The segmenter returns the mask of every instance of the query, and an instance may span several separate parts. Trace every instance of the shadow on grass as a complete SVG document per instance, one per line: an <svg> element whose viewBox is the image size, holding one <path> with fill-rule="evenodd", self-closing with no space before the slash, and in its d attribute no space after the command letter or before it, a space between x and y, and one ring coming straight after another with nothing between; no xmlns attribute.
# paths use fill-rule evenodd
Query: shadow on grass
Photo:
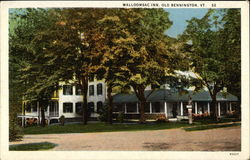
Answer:
<svg viewBox="0 0 250 160"><path fill-rule="evenodd" d="M9 148L10 151L33 151L44 150L48 150L54 148L56 145L57 147L57 144L46 142L43 142L39 143L30 143L24 144L10 145Z"/></svg>

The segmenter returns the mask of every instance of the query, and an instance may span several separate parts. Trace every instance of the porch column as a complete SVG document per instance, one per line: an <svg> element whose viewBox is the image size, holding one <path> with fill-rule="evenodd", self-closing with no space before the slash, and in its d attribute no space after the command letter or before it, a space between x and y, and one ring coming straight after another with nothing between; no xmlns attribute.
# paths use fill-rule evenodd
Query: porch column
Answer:
<svg viewBox="0 0 250 160"><path fill-rule="evenodd" d="M166 119L167 117L167 102L165 100L164 104L164 108Z"/></svg>
<svg viewBox="0 0 250 160"><path fill-rule="evenodd" d="M231 102L229 102L229 106L230 114L232 111L232 106Z"/></svg>
<svg viewBox="0 0 250 160"><path fill-rule="evenodd" d="M150 114L152 114L152 103L150 101Z"/></svg>
<svg viewBox="0 0 250 160"><path fill-rule="evenodd" d="M180 107L181 111L181 116L183 116L183 102L181 102L181 107L180 105L181 109Z"/></svg>
<svg viewBox="0 0 250 160"><path fill-rule="evenodd" d="M197 108L197 102L195 102L195 114L197 114L198 113Z"/></svg>
<svg viewBox="0 0 250 160"><path fill-rule="evenodd" d="M208 109L208 113L210 116L210 105L209 101L207 105Z"/></svg>
<svg viewBox="0 0 250 160"><path fill-rule="evenodd" d="M126 115L127 111L127 106L125 102L125 112L124 112Z"/></svg>
<svg viewBox="0 0 250 160"><path fill-rule="evenodd" d="M218 114L219 118L221 113L220 112L220 102L218 102Z"/></svg>
<svg viewBox="0 0 250 160"><path fill-rule="evenodd" d="M76 113L76 103L73 103L73 111L72 109L73 112L71 113ZM94 107L94 112L97 112L95 106ZM51 111L53 112L55 110ZM52 114L53 114L54 113L52 113Z"/></svg>
<svg viewBox="0 0 250 160"><path fill-rule="evenodd" d="M139 112L139 103L136 103L137 110L136 111L138 115Z"/></svg>

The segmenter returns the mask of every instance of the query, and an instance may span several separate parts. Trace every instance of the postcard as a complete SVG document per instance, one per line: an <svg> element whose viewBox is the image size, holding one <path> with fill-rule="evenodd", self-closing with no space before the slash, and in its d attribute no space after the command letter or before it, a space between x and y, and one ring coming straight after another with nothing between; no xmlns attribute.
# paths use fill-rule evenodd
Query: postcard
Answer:
<svg viewBox="0 0 250 160"><path fill-rule="evenodd" d="M1 159L84 159L221 159L249 159L249 6L249 2L242 1L106 1L6 1L1 3L1 140Z"/></svg>

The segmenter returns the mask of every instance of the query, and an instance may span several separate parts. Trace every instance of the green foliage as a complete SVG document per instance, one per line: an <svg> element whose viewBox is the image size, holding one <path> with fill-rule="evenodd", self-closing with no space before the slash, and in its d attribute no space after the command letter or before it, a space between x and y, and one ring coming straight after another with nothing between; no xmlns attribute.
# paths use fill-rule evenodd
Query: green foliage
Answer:
<svg viewBox="0 0 250 160"><path fill-rule="evenodd" d="M10 93L10 97L9 110L10 108L9 117L9 141L14 141L22 139L23 135L23 131L18 124L18 120L17 116L19 112L20 114L21 108L21 103L19 98L18 97L14 97L15 93ZM10 91L13 91L14 88L10 88L13 89Z"/></svg>
<svg viewBox="0 0 250 160"><path fill-rule="evenodd" d="M240 72L241 74L240 65L241 52L240 49L240 9L220 9L216 10L209 10L207 14L201 19L193 18L188 21L188 25L184 33L180 38L187 43L183 46L183 50L187 53L189 61L190 68L196 75L196 79L191 80L192 85L195 86L195 90L197 91L204 88L204 85L208 89L213 102L211 107L213 116L216 116L217 109L216 108L216 97L217 93L223 90L229 92L237 93L235 94L240 98ZM232 16L234 18L229 18Z"/></svg>
<svg viewBox="0 0 250 160"><path fill-rule="evenodd" d="M33 151L44 150L48 150L53 148L58 145L52 143L46 142L42 142L40 143L31 143L25 144L11 145L9 146L9 150L12 151Z"/></svg>
<svg viewBox="0 0 250 160"><path fill-rule="evenodd" d="M14 141L21 140L23 136L23 131L21 127L17 124L17 119L16 115L12 115L11 117L10 115L9 124L9 141Z"/></svg>
<svg viewBox="0 0 250 160"><path fill-rule="evenodd" d="M153 84L159 85L160 82L167 72L173 71L172 66L169 62L171 55L168 49L168 38L163 34L172 24L168 17L168 13L161 9L111 9L106 12L104 17L98 21L100 25L103 29L102 30L103 40L102 38L103 47L99 50L103 53L102 64L102 69L104 72L104 76L109 87L120 86L124 88L128 86L132 86L137 96L141 102L141 113L142 117L144 114L143 110L146 97L144 97L144 91L147 86ZM144 122L144 118L141 118Z"/></svg>
<svg viewBox="0 0 250 160"><path fill-rule="evenodd" d="M117 116L117 120L119 123L123 123L124 121L125 116L124 112L119 112Z"/></svg>
<svg viewBox="0 0 250 160"><path fill-rule="evenodd" d="M108 120L108 106L109 108L108 104L105 103L103 107L101 108L100 108L98 120L100 120L102 122L107 122Z"/></svg>
<svg viewBox="0 0 250 160"><path fill-rule="evenodd" d="M48 103L43 103L48 101L51 97L52 93L57 89L58 79L59 81L57 72L54 67L54 64L50 64L51 58L44 56L46 49L50 42L41 40L39 34L52 26L55 20L55 16L53 16L53 9L31 9L13 9L13 11L10 15L10 56L9 60L10 74L10 103L12 100L12 94L14 103L19 103L17 106L21 107L21 100L36 100L40 102L42 108L46 107ZM44 115L44 110L42 109L42 115ZM42 116L42 123L44 120L44 116ZM14 97L14 93L15 94L17 98Z"/></svg>
<svg viewBox="0 0 250 160"><path fill-rule="evenodd" d="M65 116L63 114L61 117L60 115L59 121L62 126L64 126L65 122Z"/></svg>

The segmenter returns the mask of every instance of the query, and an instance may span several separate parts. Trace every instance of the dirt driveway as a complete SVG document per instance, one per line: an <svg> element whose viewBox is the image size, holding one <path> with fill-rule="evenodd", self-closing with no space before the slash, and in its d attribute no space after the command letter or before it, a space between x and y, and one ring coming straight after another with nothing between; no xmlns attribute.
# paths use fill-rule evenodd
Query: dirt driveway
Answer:
<svg viewBox="0 0 250 160"><path fill-rule="evenodd" d="M235 127L230 127L226 128L214 129L202 131L188 132L181 129L156 130L154 131L142 131L120 132L87 133L66 134L30 135L25 135L23 141L19 142L12 142L11 144L27 143L38 142L45 142L45 141L57 144L59 145L52 150L70 151L68 150L89 150L98 151L96 150L111 151L115 150L124 151L139 151L143 150L150 151L158 151L162 150L169 151L241 151L241 134L240 125Z"/></svg>

